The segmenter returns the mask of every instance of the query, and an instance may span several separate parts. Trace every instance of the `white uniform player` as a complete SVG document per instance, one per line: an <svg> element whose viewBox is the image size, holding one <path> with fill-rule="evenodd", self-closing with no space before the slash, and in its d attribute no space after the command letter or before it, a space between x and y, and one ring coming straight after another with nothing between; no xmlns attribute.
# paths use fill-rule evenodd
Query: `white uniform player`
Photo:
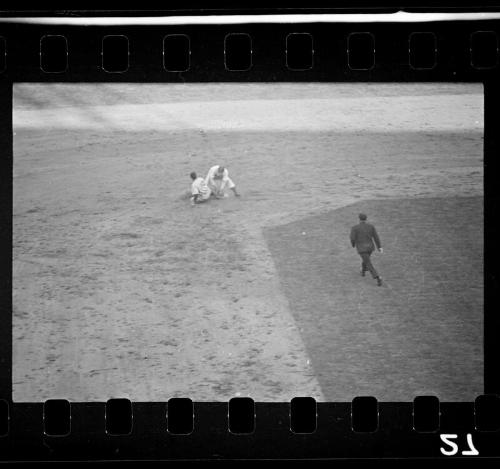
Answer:
<svg viewBox="0 0 500 469"><path fill-rule="evenodd" d="M191 204L201 203L206 201L210 198L211 194L211 190L207 185L204 178L200 177L197 177L196 173L192 172L190 176L192 180L191 191Z"/></svg>
<svg viewBox="0 0 500 469"><path fill-rule="evenodd" d="M213 192L216 197L224 197L226 188L228 188L232 190L236 196L239 196L234 183L229 177L228 170L223 166L219 165L215 165L209 169L205 180L209 189Z"/></svg>

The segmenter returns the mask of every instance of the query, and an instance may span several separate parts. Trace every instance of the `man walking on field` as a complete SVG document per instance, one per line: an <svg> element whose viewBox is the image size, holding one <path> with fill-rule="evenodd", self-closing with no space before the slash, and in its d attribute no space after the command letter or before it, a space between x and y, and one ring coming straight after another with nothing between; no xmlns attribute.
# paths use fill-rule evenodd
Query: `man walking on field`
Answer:
<svg viewBox="0 0 500 469"><path fill-rule="evenodd" d="M382 286L382 280L373 265L371 261L370 257L375 248L374 242L379 252L383 253L379 237L374 226L371 224L366 222L367 217L365 213L360 213L359 216L360 223L351 229L350 238L353 249L355 246L362 260L361 275L364 276L366 271L369 270L373 278L377 280L377 285Z"/></svg>
<svg viewBox="0 0 500 469"><path fill-rule="evenodd" d="M208 186L217 198L224 197L225 195L225 190L226 186L234 192L235 196L239 197L240 195L237 191L234 183L229 177L227 168L221 165L215 165L209 169L208 173L205 180Z"/></svg>

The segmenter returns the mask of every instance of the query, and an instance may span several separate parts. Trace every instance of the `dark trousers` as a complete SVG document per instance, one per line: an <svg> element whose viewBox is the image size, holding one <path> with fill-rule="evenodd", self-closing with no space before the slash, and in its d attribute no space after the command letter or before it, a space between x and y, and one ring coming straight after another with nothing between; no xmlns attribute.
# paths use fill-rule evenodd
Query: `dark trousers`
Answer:
<svg viewBox="0 0 500 469"><path fill-rule="evenodd" d="M371 274L374 279L379 277L377 276L379 276L371 261L370 256L371 256L371 252L362 252L364 253L359 253L362 259L362 271L364 272L368 270Z"/></svg>

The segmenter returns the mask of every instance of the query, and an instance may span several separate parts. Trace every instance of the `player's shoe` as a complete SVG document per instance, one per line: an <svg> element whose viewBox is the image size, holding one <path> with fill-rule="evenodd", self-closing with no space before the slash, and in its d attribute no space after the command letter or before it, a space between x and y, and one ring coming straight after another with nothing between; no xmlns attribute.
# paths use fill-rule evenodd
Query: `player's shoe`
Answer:
<svg viewBox="0 0 500 469"><path fill-rule="evenodd" d="M365 272L366 271L362 270L361 269L360 274L362 277L365 277Z"/></svg>
<svg viewBox="0 0 500 469"><path fill-rule="evenodd" d="M378 286L382 286L382 281L381 277L377 277L377 284Z"/></svg>

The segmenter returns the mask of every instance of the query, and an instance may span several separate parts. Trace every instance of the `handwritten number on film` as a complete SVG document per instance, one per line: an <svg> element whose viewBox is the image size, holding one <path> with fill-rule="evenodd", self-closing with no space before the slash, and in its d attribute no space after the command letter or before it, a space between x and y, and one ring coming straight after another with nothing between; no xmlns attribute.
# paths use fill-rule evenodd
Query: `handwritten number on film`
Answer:
<svg viewBox="0 0 500 469"><path fill-rule="evenodd" d="M458 434L440 434L440 437L443 443L449 447L447 448L440 447L441 453L446 456L453 456L457 454L459 449L458 445L453 440L458 438ZM480 454L475 447L473 443L471 434L467 434L467 439L468 449L461 452L462 455L467 456L476 456Z"/></svg>

